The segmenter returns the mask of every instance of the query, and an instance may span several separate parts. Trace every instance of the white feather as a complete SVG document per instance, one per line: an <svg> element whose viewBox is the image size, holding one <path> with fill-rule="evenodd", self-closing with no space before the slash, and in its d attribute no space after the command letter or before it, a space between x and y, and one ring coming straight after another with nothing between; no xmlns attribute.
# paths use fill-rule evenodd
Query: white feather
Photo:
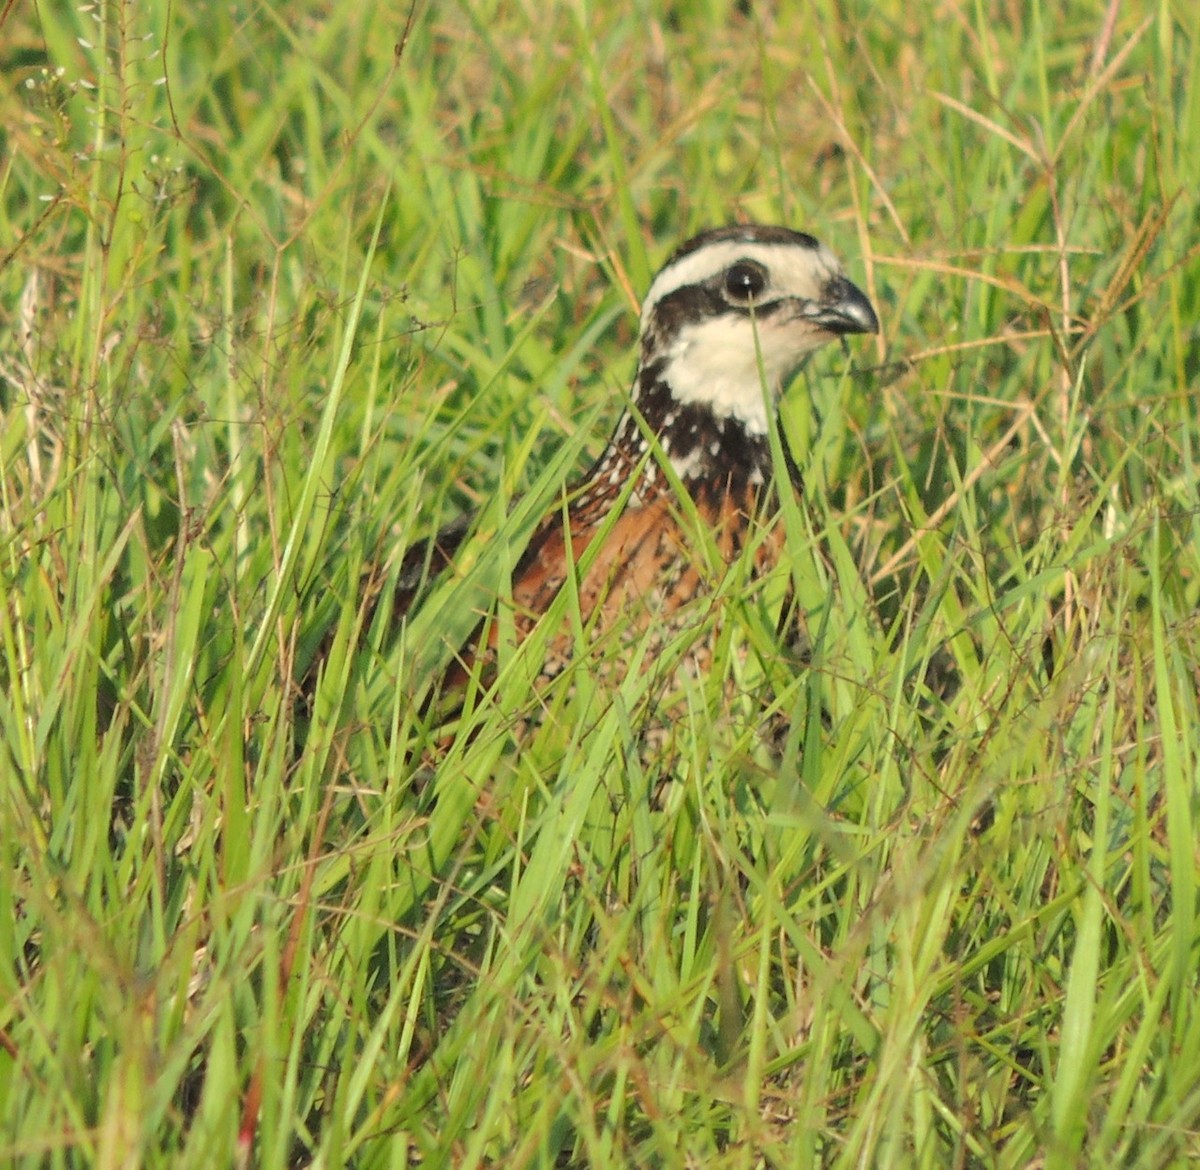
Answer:
<svg viewBox="0 0 1200 1170"><path fill-rule="evenodd" d="M753 326L747 318L739 316L719 318L685 326L680 329L667 353L667 374L673 398L682 404L706 404L720 417L734 417L740 420L749 434L764 435L768 432L766 393L777 392L783 380L783 372L773 371L764 364L767 392L758 366ZM763 346L764 360L772 347Z"/></svg>

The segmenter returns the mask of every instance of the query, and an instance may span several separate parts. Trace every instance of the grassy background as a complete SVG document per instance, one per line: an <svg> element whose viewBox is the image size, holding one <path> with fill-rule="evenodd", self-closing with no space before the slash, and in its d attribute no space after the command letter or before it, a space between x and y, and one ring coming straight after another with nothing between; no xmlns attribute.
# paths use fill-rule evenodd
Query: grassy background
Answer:
<svg viewBox="0 0 1200 1170"><path fill-rule="evenodd" d="M1197 1002L1198 522L1200 11L1192 4L833 3L525 4L18 4L0 12L0 890L0 1160L18 1166L896 1166L1188 1166L1200 1157L1200 1007ZM772 650L767 602L720 590L708 616L731 632L655 760L640 743L657 670L642 648L617 678L585 659L548 695L529 690L536 644L504 652L498 687L468 695L463 734L447 749L415 710L456 629L491 593L522 532L600 445L625 400L637 299L669 249L694 229L740 217L807 227L832 246L879 307L884 336L822 355L786 400L783 422L805 469L808 509L787 517L813 650L807 671ZM482 516L461 564L397 640L366 613L358 571L377 560L385 590L405 545L469 506ZM310 713L296 704L296 681L326 637L331 648ZM787 730L780 760L757 735L763 705Z"/></svg>

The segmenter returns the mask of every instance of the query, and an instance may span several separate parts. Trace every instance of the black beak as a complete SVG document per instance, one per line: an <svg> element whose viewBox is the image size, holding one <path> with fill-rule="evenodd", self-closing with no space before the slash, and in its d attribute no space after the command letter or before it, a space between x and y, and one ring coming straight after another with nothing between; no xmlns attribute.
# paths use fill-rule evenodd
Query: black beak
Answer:
<svg viewBox="0 0 1200 1170"><path fill-rule="evenodd" d="M804 317L831 333L839 335L854 333L875 333L879 331L879 321L871 303L863 293L845 277L840 276L833 279L824 291L825 295L820 303L813 303Z"/></svg>

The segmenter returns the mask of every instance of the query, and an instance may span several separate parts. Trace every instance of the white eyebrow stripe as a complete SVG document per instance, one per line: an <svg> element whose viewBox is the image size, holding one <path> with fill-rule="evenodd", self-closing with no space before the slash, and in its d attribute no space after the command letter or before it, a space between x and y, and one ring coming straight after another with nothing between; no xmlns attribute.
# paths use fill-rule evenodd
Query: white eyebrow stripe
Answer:
<svg viewBox="0 0 1200 1170"><path fill-rule="evenodd" d="M832 252L822 244L811 250L795 244L750 242L731 240L705 245L663 269L653 281L643 303L641 322L644 329L651 309L665 297L682 287L702 283L741 259L757 260L772 273L772 287L786 286L790 289L807 284L816 292L828 279L841 273L841 266Z"/></svg>

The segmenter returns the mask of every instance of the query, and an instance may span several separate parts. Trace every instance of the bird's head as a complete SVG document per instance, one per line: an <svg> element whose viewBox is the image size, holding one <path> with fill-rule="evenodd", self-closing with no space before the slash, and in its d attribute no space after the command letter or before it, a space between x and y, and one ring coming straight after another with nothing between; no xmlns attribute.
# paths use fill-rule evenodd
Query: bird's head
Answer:
<svg viewBox="0 0 1200 1170"><path fill-rule="evenodd" d="M640 405L668 396L679 408L710 411L716 421L739 424L751 438L768 433L766 390L773 401L813 350L843 334L876 332L880 325L870 301L846 276L834 254L810 235L775 226L739 225L706 231L679 247L654 279L642 307L640 364L634 394Z"/></svg>

